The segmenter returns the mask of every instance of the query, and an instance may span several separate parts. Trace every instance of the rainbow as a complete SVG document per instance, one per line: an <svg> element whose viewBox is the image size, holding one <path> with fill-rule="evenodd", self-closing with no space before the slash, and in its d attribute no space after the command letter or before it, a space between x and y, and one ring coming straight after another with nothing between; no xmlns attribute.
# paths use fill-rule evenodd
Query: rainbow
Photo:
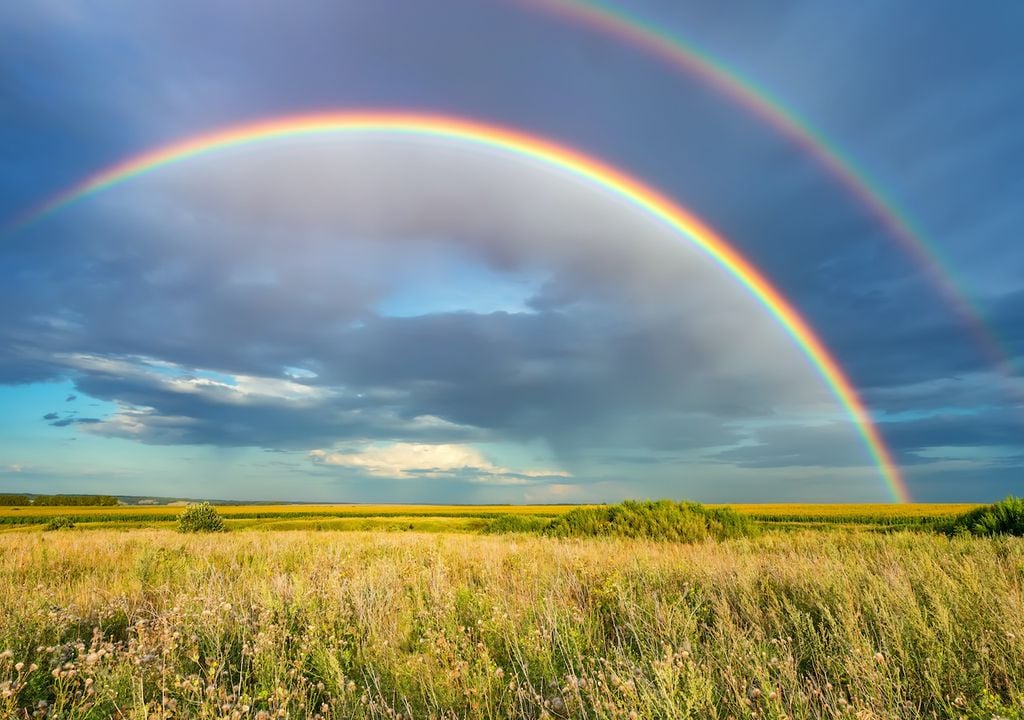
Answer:
<svg viewBox="0 0 1024 720"><path fill-rule="evenodd" d="M37 221L73 203L148 172L201 155L248 144L282 138L341 133L378 133L453 141L525 158L584 180L627 201L689 240L745 287L781 325L812 364L854 422L894 501L907 502L910 496L898 468L856 390L828 350L793 306L740 254L701 221L652 188L595 159L537 137L507 129L449 117L416 114L352 112L292 116L233 127L193 137L133 157L93 175L56 196L21 219L20 227Z"/></svg>
<svg viewBox="0 0 1024 720"><path fill-rule="evenodd" d="M812 157L876 219L927 275L928 279L999 371L1009 376L1014 374L1012 354L987 326L983 313L968 297L943 261L939 252L908 217L887 200L876 183L832 142L794 111L720 60L694 45L620 9L599 0L521 0L526 4L577 23L638 48L705 84L751 113Z"/></svg>

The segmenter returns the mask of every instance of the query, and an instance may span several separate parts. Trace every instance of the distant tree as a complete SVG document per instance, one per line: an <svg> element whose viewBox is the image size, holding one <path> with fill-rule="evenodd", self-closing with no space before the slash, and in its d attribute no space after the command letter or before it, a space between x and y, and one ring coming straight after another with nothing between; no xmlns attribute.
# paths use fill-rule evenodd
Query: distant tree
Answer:
<svg viewBox="0 0 1024 720"><path fill-rule="evenodd" d="M26 495L20 494L0 494L0 506L27 506L31 504L30 498Z"/></svg>
<svg viewBox="0 0 1024 720"><path fill-rule="evenodd" d="M113 496L103 495L59 495L38 495L33 498L32 504L36 506L114 506L118 504L117 498Z"/></svg>

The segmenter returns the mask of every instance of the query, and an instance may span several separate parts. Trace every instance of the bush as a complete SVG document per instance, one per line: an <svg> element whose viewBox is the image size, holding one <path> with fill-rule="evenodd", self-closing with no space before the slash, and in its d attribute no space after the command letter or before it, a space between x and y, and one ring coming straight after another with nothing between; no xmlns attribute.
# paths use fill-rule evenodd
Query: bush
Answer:
<svg viewBox="0 0 1024 720"><path fill-rule="evenodd" d="M179 532L187 533L208 532L222 532L226 530L223 519L209 502L204 502L197 504L190 504L178 518L177 528Z"/></svg>
<svg viewBox="0 0 1024 720"><path fill-rule="evenodd" d="M1024 498L1016 498L1011 496L999 502L972 510L958 517L947 529L950 534L961 535L967 534L979 536L1009 535L1018 536L1024 536Z"/></svg>
<svg viewBox="0 0 1024 720"><path fill-rule="evenodd" d="M55 516L47 522L44 528L45 531L55 531L63 529L71 529L75 527L75 524L71 518L64 516Z"/></svg>
<svg viewBox="0 0 1024 720"><path fill-rule="evenodd" d="M491 534L520 533L534 533L544 531L552 524L552 519L528 515L502 514L488 521L484 527L483 532Z"/></svg>
<svg viewBox="0 0 1024 720"><path fill-rule="evenodd" d="M544 533L559 537L613 536L684 542L693 542L708 539L722 539L751 536L756 533L756 525L749 519L728 508L710 509L698 503L662 500L654 502L627 501L617 505L575 509L553 520Z"/></svg>

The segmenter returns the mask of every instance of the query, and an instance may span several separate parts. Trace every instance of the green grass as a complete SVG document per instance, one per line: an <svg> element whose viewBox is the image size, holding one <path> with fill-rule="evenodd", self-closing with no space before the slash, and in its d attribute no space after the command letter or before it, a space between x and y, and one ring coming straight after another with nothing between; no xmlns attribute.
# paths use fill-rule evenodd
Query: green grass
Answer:
<svg viewBox="0 0 1024 720"><path fill-rule="evenodd" d="M747 537L755 534L755 525L753 521L729 508L708 508L698 503L663 500L645 502L627 501L621 504L599 507L577 508L552 520L541 532L554 537L619 537L638 538L676 542L694 542L702 540Z"/></svg>
<svg viewBox="0 0 1024 720"><path fill-rule="evenodd" d="M1004 500L990 505L980 507L963 514L951 522L945 529L952 534L970 534L980 536L1009 535L1016 536L1024 536L1024 498L1009 497Z"/></svg>

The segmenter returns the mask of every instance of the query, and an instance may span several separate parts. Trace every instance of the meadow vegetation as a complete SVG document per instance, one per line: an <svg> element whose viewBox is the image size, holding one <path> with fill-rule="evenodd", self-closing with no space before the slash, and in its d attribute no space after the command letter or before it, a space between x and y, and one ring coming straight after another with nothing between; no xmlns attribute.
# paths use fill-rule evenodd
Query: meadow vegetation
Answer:
<svg viewBox="0 0 1024 720"><path fill-rule="evenodd" d="M53 718L512 718L1024 718L1024 541L1007 536L1024 534L1024 500L1011 498L993 505L968 508L909 506L740 506L738 510L667 501L576 507L368 506L212 506L206 503L179 508L26 508L25 520L0 536L0 717Z"/></svg>
<svg viewBox="0 0 1024 720"><path fill-rule="evenodd" d="M214 507L207 502L188 505L178 518L177 523L178 532L186 533L209 532L225 532L225 524L223 519Z"/></svg>
<svg viewBox="0 0 1024 720"><path fill-rule="evenodd" d="M627 501L617 505L577 508L553 520L542 532L555 537L596 537L609 536L661 540L673 542L694 542L710 539L720 540L754 535L756 531L755 523L730 508L709 508L698 503L663 500L654 502Z"/></svg>
<svg viewBox="0 0 1024 720"><path fill-rule="evenodd" d="M1004 501L976 508L958 517L949 525L948 530L954 534L969 534L983 536L1003 535L1024 536L1024 498L1007 497Z"/></svg>
<svg viewBox="0 0 1024 720"><path fill-rule="evenodd" d="M768 531L756 537L682 544L612 537L580 539L537 536L307 531L180 535L170 530L75 530L59 533L17 532L0 535L0 717L97 718L123 717L294 718L963 718L1024 717L1024 542L1014 538L953 537L920 532Z"/></svg>
<svg viewBox="0 0 1024 720"><path fill-rule="evenodd" d="M54 516L49 519L44 527L44 531L54 531L75 528L75 523L70 518L63 516Z"/></svg>
<svg viewBox="0 0 1024 720"><path fill-rule="evenodd" d="M391 504L372 505L314 504L252 505L217 505L217 510L228 522L257 521L268 526L278 520L370 519L374 520L416 518L446 519L457 518L478 529L485 528L499 518L512 517L528 518L522 526L537 529L541 524L536 519L550 520L579 508L604 506L590 505L498 505L484 506L462 505L413 505ZM729 508L763 526L778 527L833 527L843 525L884 529L915 528L931 529L948 525L962 514L978 507L972 504L732 504ZM176 522L182 508L166 505L126 506L62 507L45 506L11 507L0 506L0 526L38 525L55 515L63 515L84 526L123 523L133 526ZM501 523L515 524L514 520L502 519ZM707 505L712 509L723 506ZM359 523L348 523L357 528Z"/></svg>

